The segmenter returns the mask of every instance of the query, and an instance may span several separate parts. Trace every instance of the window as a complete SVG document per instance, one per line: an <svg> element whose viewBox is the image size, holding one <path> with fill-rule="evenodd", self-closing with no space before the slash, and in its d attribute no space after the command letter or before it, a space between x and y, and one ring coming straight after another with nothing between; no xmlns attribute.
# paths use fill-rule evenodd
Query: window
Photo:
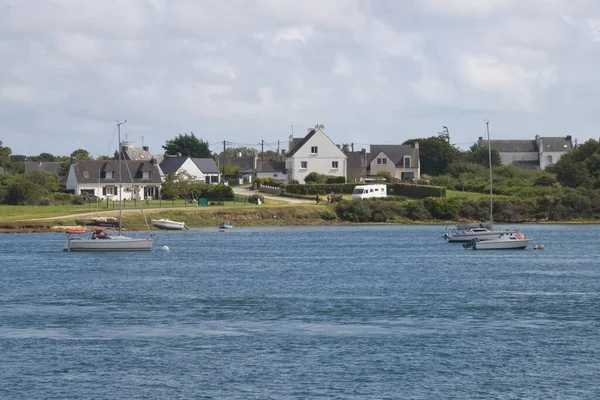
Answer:
<svg viewBox="0 0 600 400"><path fill-rule="evenodd" d="M113 179L114 177L114 172L112 171L105 171L105 178L108 179Z"/></svg>
<svg viewBox="0 0 600 400"><path fill-rule="evenodd" d="M115 187L111 186L107 186L106 189L106 195L115 195Z"/></svg>
<svg viewBox="0 0 600 400"><path fill-rule="evenodd" d="M406 169L410 168L410 164L411 158L409 156L405 156L404 159L404 168Z"/></svg>
<svg viewBox="0 0 600 400"><path fill-rule="evenodd" d="M276 178L278 177L278 174L273 174L273 177Z"/></svg>
<svg viewBox="0 0 600 400"><path fill-rule="evenodd" d="M312 146L311 149L311 154L318 154L318 147L316 146Z"/></svg>
<svg viewBox="0 0 600 400"><path fill-rule="evenodd" d="M332 169L338 169L339 162L337 161L332 161Z"/></svg>
<svg viewBox="0 0 600 400"><path fill-rule="evenodd" d="M553 160L552 162L552 155L548 155L546 158L546 164L552 164Z"/></svg>
<svg viewBox="0 0 600 400"><path fill-rule="evenodd" d="M89 174L88 171L83 171L83 174L84 178L89 178Z"/></svg>
<svg viewBox="0 0 600 400"><path fill-rule="evenodd" d="M377 164L380 165L386 165L387 163L387 158L377 158Z"/></svg>
<svg viewBox="0 0 600 400"><path fill-rule="evenodd" d="M307 161L301 161L301 168L303 169L307 169Z"/></svg>
<svg viewBox="0 0 600 400"><path fill-rule="evenodd" d="M150 179L151 175L151 172L149 171L143 171L143 179Z"/></svg>

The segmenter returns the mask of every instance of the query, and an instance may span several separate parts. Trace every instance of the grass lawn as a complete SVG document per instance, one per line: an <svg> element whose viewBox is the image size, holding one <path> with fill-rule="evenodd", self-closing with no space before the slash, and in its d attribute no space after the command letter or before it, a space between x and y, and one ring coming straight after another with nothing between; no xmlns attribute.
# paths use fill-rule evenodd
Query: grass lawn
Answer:
<svg viewBox="0 0 600 400"><path fill-rule="evenodd" d="M41 218L57 217L66 215L86 213L113 211L119 211L118 202L104 202L97 205L95 203L82 205L73 205L69 204L65 205L35 206L20 206L0 205L0 221L14 221ZM165 208L198 209L206 207L200 207L195 203L190 203L183 200L177 200L173 201L167 200L154 200L147 202L142 200L142 205L145 210ZM255 206L255 204L237 201L225 201L221 204L215 205L211 201L206 208L234 208ZM288 204L284 201L267 199L264 204L272 206ZM134 209L140 209L133 201L125 201L123 210Z"/></svg>
<svg viewBox="0 0 600 400"><path fill-rule="evenodd" d="M446 198L465 198L469 200L489 199L489 194L478 193L476 192L467 192L451 190L446 189ZM502 195L494 195L494 199L500 199L504 198L505 199L512 198L512 196Z"/></svg>

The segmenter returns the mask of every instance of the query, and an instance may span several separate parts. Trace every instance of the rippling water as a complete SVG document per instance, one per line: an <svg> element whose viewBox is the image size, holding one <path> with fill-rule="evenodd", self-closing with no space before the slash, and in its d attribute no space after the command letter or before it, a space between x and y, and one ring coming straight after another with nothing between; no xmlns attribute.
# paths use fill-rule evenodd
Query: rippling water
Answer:
<svg viewBox="0 0 600 400"><path fill-rule="evenodd" d="M0 234L0 398L225 398L229 399L352 398L402 399L443 398L600 398L600 226L531 225L518 227L546 249L500 252L472 251L440 240L444 226L392 226L237 229L224 233L211 230L157 233L154 252L118 254L63 253L63 234ZM159 251L166 244L171 252Z"/></svg>

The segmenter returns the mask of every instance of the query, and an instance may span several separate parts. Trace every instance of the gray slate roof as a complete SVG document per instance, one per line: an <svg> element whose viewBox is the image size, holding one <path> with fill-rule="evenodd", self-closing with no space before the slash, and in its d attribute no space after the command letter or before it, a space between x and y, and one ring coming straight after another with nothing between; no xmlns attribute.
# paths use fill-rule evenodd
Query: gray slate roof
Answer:
<svg viewBox="0 0 600 400"><path fill-rule="evenodd" d="M192 158L192 160L202 172L202 173L207 174L217 174L220 172L219 171L214 159L210 158Z"/></svg>
<svg viewBox="0 0 600 400"><path fill-rule="evenodd" d="M129 160L135 160L140 161L145 160L149 160L153 157L152 156L149 152L143 148L140 148L131 147L127 148L123 148L123 151L124 159Z"/></svg>
<svg viewBox="0 0 600 400"><path fill-rule="evenodd" d="M516 152L532 152L537 153L538 149L537 144L535 140L490 140L491 148L496 150L501 153ZM478 142L479 145L487 147L488 143L487 141L480 138Z"/></svg>
<svg viewBox="0 0 600 400"><path fill-rule="evenodd" d="M78 161L73 167L76 179L78 183L99 183L113 183L118 184L118 176L119 164L118 160L92 160L88 161ZM157 164L153 164L149 161L123 161L121 167L122 183L131 183L129 170L134 183L152 183L161 184L161 179ZM114 172L114 178L108 179L102 178L108 170ZM143 179L142 172L150 172L150 179Z"/></svg>
<svg viewBox="0 0 600 400"><path fill-rule="evenodd" d="M292 140L291 147L286 155L286 157L292 157L307 141L315 135L316 131L316 129L312 129L304 138L293 138Z"/></svg>
<svg viewBox="0 0 600 400"><path fill-rule="evenodd" d="M370 153L364 153L364 155L362 151L357 151L353 152L345 152L347 158L347 162L348 168L361 168L366 167L371 155Z"/></svg>
<svg viewBox="0 0 600 400"><path fill-rule="evenodd" d="M540 140L542 151L557 152L565 152L573 149L573 145L571 137L541 137Z"/></svg>
<svg viewBox="0 0 600 400"><path fill-rule="evenodd" d="M272 159L259 159L257 162L257 172L262 173L287 173L286 165L285 161L280 161Z"/></svg>
<svg viewBox="0 0 600 400"><path fill-rule="evenodd" d="M165 156L160 164L160 167L164 174L176 173L183 164L189 157L187 156L173 157Z"/></svg>
<svg viewBox="0 0 600 400"><path fill-rule="evenodd" d="M405 156L411 156L411 164L416 161L419 156L419 150L411 145L370 145L370 155L368 159L369 165L382 151L386 154L395 165L403 165L403 161Z"/></svg>
<svg viewBox="0 0 600 400"><path fill-rule="evenodd" d="M234 165L240 168L241 172L247 172L254 171L254 156L230 157L226 157L218 156L219 165L223 165L224 163Z"/></svg>
<svg viewBox="0 0 600 400"><path fill-rule="evenodd" d="M26 173L36 171L42 171L46 172L50 174L57 175L60 167L61 162L24 162L24 172Z"/></svg>

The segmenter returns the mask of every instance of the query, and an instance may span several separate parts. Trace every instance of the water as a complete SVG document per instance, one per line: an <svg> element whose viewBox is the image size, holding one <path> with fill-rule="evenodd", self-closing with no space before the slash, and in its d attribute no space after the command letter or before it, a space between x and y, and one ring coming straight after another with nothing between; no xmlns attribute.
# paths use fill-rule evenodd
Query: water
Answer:
<svg viewBox="0 0 600 400"><path fill-rule="evenodd" d="M241 229L220 233L215 229L185 232L158 232L154 252L118 254L62 253L63 234L0 234L0 398L104 398L331 399L600 398L600 226L531 225L518 227L546 248L542 251L475 252L440 240L444 226L328 227ZM159 251L166 244L171 252Z"/></svg>

